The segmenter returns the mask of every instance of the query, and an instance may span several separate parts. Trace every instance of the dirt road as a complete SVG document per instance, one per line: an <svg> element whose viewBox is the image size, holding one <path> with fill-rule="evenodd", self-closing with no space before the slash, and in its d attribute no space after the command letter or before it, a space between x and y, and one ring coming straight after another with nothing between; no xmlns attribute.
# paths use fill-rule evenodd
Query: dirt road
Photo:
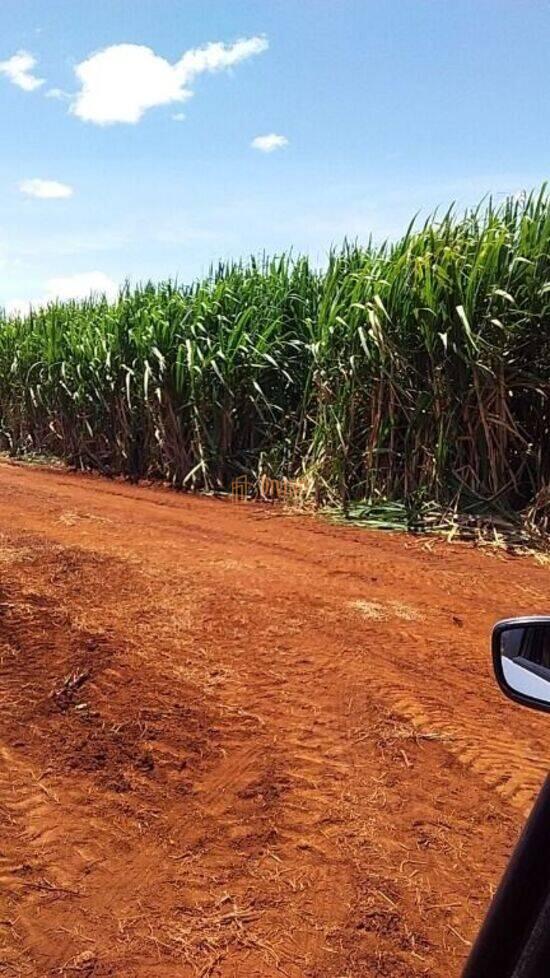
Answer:
<svg viewBox="0 0 550 978"><path fill-rule="evenodd" d="M282 516L277 510L2 464L0 470L0 975L118 978L277 978L368 978L372 976L450 978L458 971L548 762L546 719L506 703L492 682L487 645L491 622L507 614L548 612L549 570L529 560L481 552L466 546L328 526L315 518Z"/></svg>

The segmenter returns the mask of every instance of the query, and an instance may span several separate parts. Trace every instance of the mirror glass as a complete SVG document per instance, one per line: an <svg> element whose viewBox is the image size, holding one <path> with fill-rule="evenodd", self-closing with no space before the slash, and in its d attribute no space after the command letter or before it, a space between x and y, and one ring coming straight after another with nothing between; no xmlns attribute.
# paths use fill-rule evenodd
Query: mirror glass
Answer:
<svg viewBox="0 0 550 978"><path fill-rule="evenodd" d="M542 622L505 627L500 634L500 659L504 680L511 691L528 696L544 704L550 705L550 619L546 622Z"/></svg>

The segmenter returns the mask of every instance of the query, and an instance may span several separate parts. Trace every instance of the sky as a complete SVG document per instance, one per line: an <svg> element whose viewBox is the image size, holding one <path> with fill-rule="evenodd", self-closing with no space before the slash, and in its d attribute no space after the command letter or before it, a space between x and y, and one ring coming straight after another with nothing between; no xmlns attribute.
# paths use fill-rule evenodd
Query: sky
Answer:
<svg viewBox="0 0 550 978"><path fill-rule="evenodd" d="M322 264L330 247L348 239L397 238L417 211L423 216L454 201L462 209L491 192L497 199L540 185L550 174L550 101L549 96L550 0L93 0L0 0L0 306L16 309L51 298L84 295L91 289L115 294L119 283L173 278L189 282L219 260L292 249Z"/></svg>

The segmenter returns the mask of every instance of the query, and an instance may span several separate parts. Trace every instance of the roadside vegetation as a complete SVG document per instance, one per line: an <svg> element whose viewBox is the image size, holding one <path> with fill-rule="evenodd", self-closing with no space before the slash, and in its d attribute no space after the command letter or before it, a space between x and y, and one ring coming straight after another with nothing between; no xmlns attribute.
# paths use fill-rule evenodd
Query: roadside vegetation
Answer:
<svg viewBox="0 0 550 978"><path fill-rule="evenodd" d="M286 256L218 266L204 279L185 287L171 282L124 289L113 305L101 298L51 305L22 318L0 318L0 446L16 456L31 452L56 456L75 466L128 477L166 480L178 488L226 490L236 475L306 478L316 499L352 505L358 501L405 501L413 510L427 501L463 509L483 508L530 515L545 522L550 471L550 199L545 188L524 199L496 206L486 201L467 215L436 216L391 244L344 245L320 271L302 257Z"/></svg>

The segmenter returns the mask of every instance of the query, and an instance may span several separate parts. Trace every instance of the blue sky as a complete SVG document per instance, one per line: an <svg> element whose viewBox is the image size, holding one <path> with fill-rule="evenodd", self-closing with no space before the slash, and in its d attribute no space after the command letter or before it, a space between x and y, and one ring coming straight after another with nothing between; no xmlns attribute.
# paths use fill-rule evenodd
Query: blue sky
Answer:
<svg viewBox="0 0 550 978"><path fill-rule="evenodd" d="M164 277L193 278L218 259L292 247L322 262L331 244L350 238L397 236L417 210L425 212L455 200L463 207L487 192L500 196L540 184L550 173L550 101L549 96L550 2L543 0L130 0L1 0L0 11L0 305L72 294L105 284Z"/></svg>

